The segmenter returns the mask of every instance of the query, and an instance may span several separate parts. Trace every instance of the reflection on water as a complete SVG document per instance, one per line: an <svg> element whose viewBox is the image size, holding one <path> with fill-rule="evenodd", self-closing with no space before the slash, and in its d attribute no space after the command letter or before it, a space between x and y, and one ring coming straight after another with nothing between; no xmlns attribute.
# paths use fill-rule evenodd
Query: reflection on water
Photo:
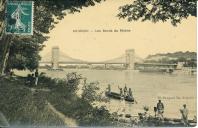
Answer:
<svg viewBox="0 0 198 128"><path fill-rule="evenodd" d="M133 93L135 98L138 103L136 104L132 104L127 102L125 103L126 113L129 113L133 115L137 115L137 113L143 111L143 106L149 106L151 115L154 115L153 108L157 103L160 98L165 106L165 111L164 116L177 118L181 117L179 110L183 104L187 104L187 108L189 109L189 117L192 118L196 115L196 76L180 74L178 75L174 74L146 73L141 73L136 71L132 71L126 70L127 71L105 70L87 70L83 69L79 70L71 69L67 69L63 71L50 71L42 69L40 72L46 72L47 75L51 77L65 78L66 73L73 72L77 72L87 78L88 82L99 81L101 89L106 89L107 85L110 84L112 85L112 91L119 92L118 85L123 88L126 83L128 88L132 88ZM112 111L117 111L120 105L120 100L111 100L106 106Z"/></svg>

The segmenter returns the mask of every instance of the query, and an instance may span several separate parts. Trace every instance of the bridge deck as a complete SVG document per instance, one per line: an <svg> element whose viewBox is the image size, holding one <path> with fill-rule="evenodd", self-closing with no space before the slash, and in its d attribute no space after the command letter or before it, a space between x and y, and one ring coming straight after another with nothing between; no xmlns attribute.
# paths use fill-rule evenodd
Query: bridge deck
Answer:
<svg viewBox="0 0 198 128"><path fill-rule="evenodd" d="M126 64L123 62L114 62L116 63L112 62L59 62L59 64ZM46 64L50 64L53 62L40 62L38 63Z"/></svg>
<svg viewBox="0 0 198 128"><path fill-rule="evenodd" d="M177 64L172 64L158 63L136 63L136 65L145 66L177 66Z"/></svg>

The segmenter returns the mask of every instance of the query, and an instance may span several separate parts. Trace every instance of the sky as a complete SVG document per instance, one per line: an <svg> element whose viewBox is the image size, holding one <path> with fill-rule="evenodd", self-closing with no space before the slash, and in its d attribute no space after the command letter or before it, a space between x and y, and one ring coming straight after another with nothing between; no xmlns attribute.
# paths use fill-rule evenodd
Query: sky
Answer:
<svg viewBox="0 0 198 128"><path fill-rule="evenodd" d="M180 51L196 51L196 17L189 17L176 27L172 26L170 22L162 23L153 23L149 21L144 22L138 21L129 22L126 20L117 18L118 10L119 6L121 6L131 2L131 0L108 0L106 1L91 7L83 8L80 13L70 14L66 15L64 19L60 21L55 27L48 35L50 38L45 43L46 47L44 49L41 53L41 56L44 56L51 52L51 48L54 46L59 46L61 52L66 54L71 57L80 59L84 60L95 61L101 61L106 60L117 57L125 53L125 49L134 49L137 56L144 58L150 54L163 53L173 52ZM116 29L118 30L123 29L127 29L131 32L94 32L97 30L113 30ZM72 32L75 30L87 30L90 32Z"/></svg>

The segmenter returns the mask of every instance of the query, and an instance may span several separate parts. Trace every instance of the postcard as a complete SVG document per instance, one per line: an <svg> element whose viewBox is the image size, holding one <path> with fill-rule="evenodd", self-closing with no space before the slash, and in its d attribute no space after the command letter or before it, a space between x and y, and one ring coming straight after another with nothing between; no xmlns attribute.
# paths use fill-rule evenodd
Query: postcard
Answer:
<svg viewBox="0 0 198 128"><path fill-rule="evenodd" d="M197 31L197 1L177 0L77 0L16 0L0 0L0 127L4 128L54 128L77 127L195 127L197 123Z"/></svg>

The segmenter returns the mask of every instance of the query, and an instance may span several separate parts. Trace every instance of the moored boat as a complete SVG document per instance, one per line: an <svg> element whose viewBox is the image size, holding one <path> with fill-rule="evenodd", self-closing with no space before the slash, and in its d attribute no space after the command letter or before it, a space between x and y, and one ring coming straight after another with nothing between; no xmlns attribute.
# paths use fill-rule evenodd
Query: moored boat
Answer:
<svg viewBox="0 0 198 128"><path fill-rule="evenodd" d="M53 71L65 71L61 68L55 69L51 68L49 68L46 70Z"/></svg>
<svg viewBox="0 0 198 128"><path fill-rule="evenodd" d="M113 92L107 92L109 91L105 92L106 96L111 97L109 98L119 99L119 101L122 97L119 93ZM126 96L124 97L125 101L131 102L135 102L134 98L129 96Z"/></svg>
<svg viewBox="0 0 198 128"><path fill-rule="evenodd" d="M159 73L172 73L175 71L172 69L164 69L150 68L147 68L143 69L139 69L139 72L143 72L154 73L158 72Z"/></svg>

